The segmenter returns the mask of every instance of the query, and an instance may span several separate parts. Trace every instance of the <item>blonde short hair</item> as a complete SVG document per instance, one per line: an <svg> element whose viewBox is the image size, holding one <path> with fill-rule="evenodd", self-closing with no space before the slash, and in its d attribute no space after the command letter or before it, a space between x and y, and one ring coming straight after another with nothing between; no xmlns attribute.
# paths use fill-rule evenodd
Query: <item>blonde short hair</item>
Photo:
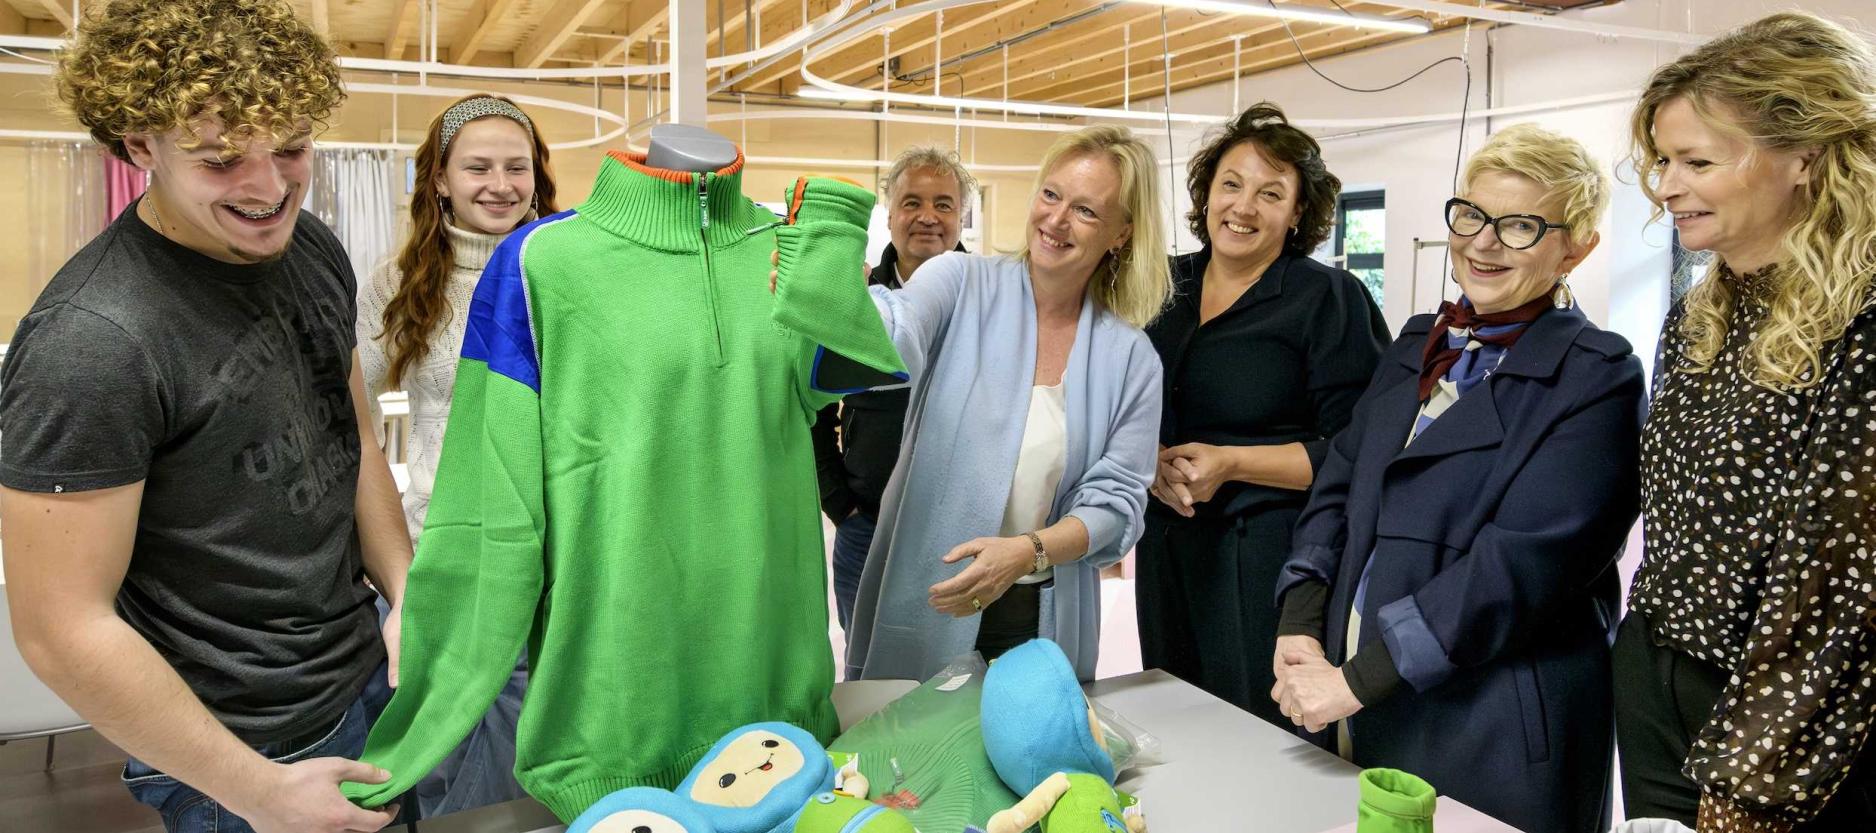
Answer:
<svg viewBox="0 0 1876 833"><path fill-rule="evenodd" d="M1492 172L1513 174L1532 180L1545 189L1546 201L1555 201L1563 206L1563 222L1569 226L1569 238L1579 245L1594 234L1610 202L1610 182L1598 163L1578 141L1526 122L1497 131L1468 159L1463 173L1462 188L1468 192L1479 175Z"/></svg>
<svg viewBox="0 0 1876 833"><path fill-rule="evenodd" d="M1137 327L1144 328L1167 306L1172 292L1169 264L1165 249L1165 221L1161 218L1158 167L1153 150L1124 127L1100 125L1065 134L1048 149L1040 164L1035 188L1040 189L1045 178L1064 162L1087 155L1108 160L1116 166L1121 184L1120 202L1133 231L1118 255L1106 254L1096 268L1088 290L1106 309ZM1027 241L1016 257L1028 263L1029 253Z"/></svg>

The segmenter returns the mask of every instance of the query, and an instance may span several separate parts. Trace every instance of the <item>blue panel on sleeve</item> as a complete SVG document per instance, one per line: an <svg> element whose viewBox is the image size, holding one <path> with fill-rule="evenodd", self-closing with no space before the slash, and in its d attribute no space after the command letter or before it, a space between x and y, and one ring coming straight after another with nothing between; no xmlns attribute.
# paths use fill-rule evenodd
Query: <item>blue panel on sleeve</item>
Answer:
<svg viewBox="0 0 1876 833"><path fill-rule="evenodd" d="M490 371L511 378L540 394L540 368L523 260L524 250L533 234L548 225L573 216L574 212L569 210L543 218L516 231L498 246L477 285L472 298L460 357L485 362Z"/></svg>

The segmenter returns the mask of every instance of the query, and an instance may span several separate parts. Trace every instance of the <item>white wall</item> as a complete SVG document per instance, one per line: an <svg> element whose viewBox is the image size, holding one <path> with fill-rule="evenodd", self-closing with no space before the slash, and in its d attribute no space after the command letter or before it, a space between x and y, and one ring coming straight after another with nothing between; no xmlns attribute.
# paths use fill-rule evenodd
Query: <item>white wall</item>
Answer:
<svg viewBox="0 0 1876 833"><path fill-rule="evenodd" d="M1685 51L1673 43L1612 38L1524 26L1486 27L1475 23L1469 37L1453 32L1316 62L1325 73L1349 86L1374 87L1396 82L1435 60L1467 51L1472 70L1471 108L1514 106L1641 89L1654 68ZM1632 172L1615 173L1627 156L1630 103L1621 102L1506 118L1467 120L1464 152L1475 150L1491 130L1528 120L1578 139L1617 177L1612 208L1601 227L1602 243L1570 279L1579 301L1593 321L1627 335L1649 367L1665 309L1671 258L1666 227L1648 224L1651 209L1635 186ZM1457 123L1336 138L1337 130L1314 130L1324 140L1325 160L1349 190L1384 187L1387 199L1385 316L1397 328L1412 314L1430 311L1456 291L1447 278L1443 248L1414 249L1413 239L1445 241L1441 206L1450 195L1461 133ZM1340 90L1300 65L1243 79L1238 95L1243 106L1267 97L1296 119L1329 119L1454 112L1460 108L1465 74L1450 62L1391 92L1366 94ZM1876 4L1866 0L1629 0L1614 6L1567 13L1563 17L1603 23L1715 34L1775 11L1800 7L1857 27L1876 22ZM1229 112L1233 98L1230 82L1174 93L1171 108L1179 112ZM1197 141L1188 135L1175 137L1176 157L1188 155ZM1162 109L1158 100L1137 102L1138 109ZM1179 241L1183 250L1197 244L1182 231ZM1188 202L1179 195L1174 209L1182 216ZM1417 254L1420 278L1410 282ZM1150 132L1164 148L1163 131ZM1489 45L1491 89L1486 88Z"/></svg>

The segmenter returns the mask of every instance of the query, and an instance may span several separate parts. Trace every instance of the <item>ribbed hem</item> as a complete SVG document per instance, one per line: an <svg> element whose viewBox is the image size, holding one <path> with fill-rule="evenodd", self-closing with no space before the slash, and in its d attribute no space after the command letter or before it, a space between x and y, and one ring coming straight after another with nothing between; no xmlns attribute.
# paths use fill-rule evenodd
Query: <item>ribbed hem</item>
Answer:
<svg viewBox="0 0 1876 833"><path fill-rule="evenodd" d="M672 791L713 746L714 742L688 751L675 763L664 769L636 777L610 776L566 785L558 790L547 790L527 777L519 779L529 794L534 796L564 823L570 823L588 808L609 794L629 787L642 786Z"/></svg>
<svg viewBox="0 0 1876 833"><path fill-rule="evenodd" d="M577 208L577 213L608 231L647 248L669 252L688 253L700 251L706 238L712 249L727 246L749 239L751 231L774 222L773 215L746 199L740 191L741 161L716 173L697 174L646 168L642 159L615 152L605 157L590 197Z"/></svg>
<svg viewBox="0 0 1876 833"><path fill-rule="evenodd" d="M1363 770L1359 775L1360 801L1367 808L1391 817L1411 820L1432 819L1436 808L1438 796L1432 786L1419 777L1400 770L1379 768Z"/></svg>

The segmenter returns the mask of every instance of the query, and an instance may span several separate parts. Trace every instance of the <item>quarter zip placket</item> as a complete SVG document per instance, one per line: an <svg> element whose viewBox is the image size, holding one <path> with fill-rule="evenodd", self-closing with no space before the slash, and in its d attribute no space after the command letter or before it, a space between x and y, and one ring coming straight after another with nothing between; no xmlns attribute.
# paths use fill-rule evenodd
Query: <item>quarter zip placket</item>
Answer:
<svg viewBox="0 0 1876 833"><path fill-rule="evenodd" d="M721 325L717 301L717 288L710 255L709 231L708 174L700 172L697 176L697 188L700 222L700 254L703 262L704 286L706 304L711 320L714 349L714 366L721 367L726 364Z"/></svg>

